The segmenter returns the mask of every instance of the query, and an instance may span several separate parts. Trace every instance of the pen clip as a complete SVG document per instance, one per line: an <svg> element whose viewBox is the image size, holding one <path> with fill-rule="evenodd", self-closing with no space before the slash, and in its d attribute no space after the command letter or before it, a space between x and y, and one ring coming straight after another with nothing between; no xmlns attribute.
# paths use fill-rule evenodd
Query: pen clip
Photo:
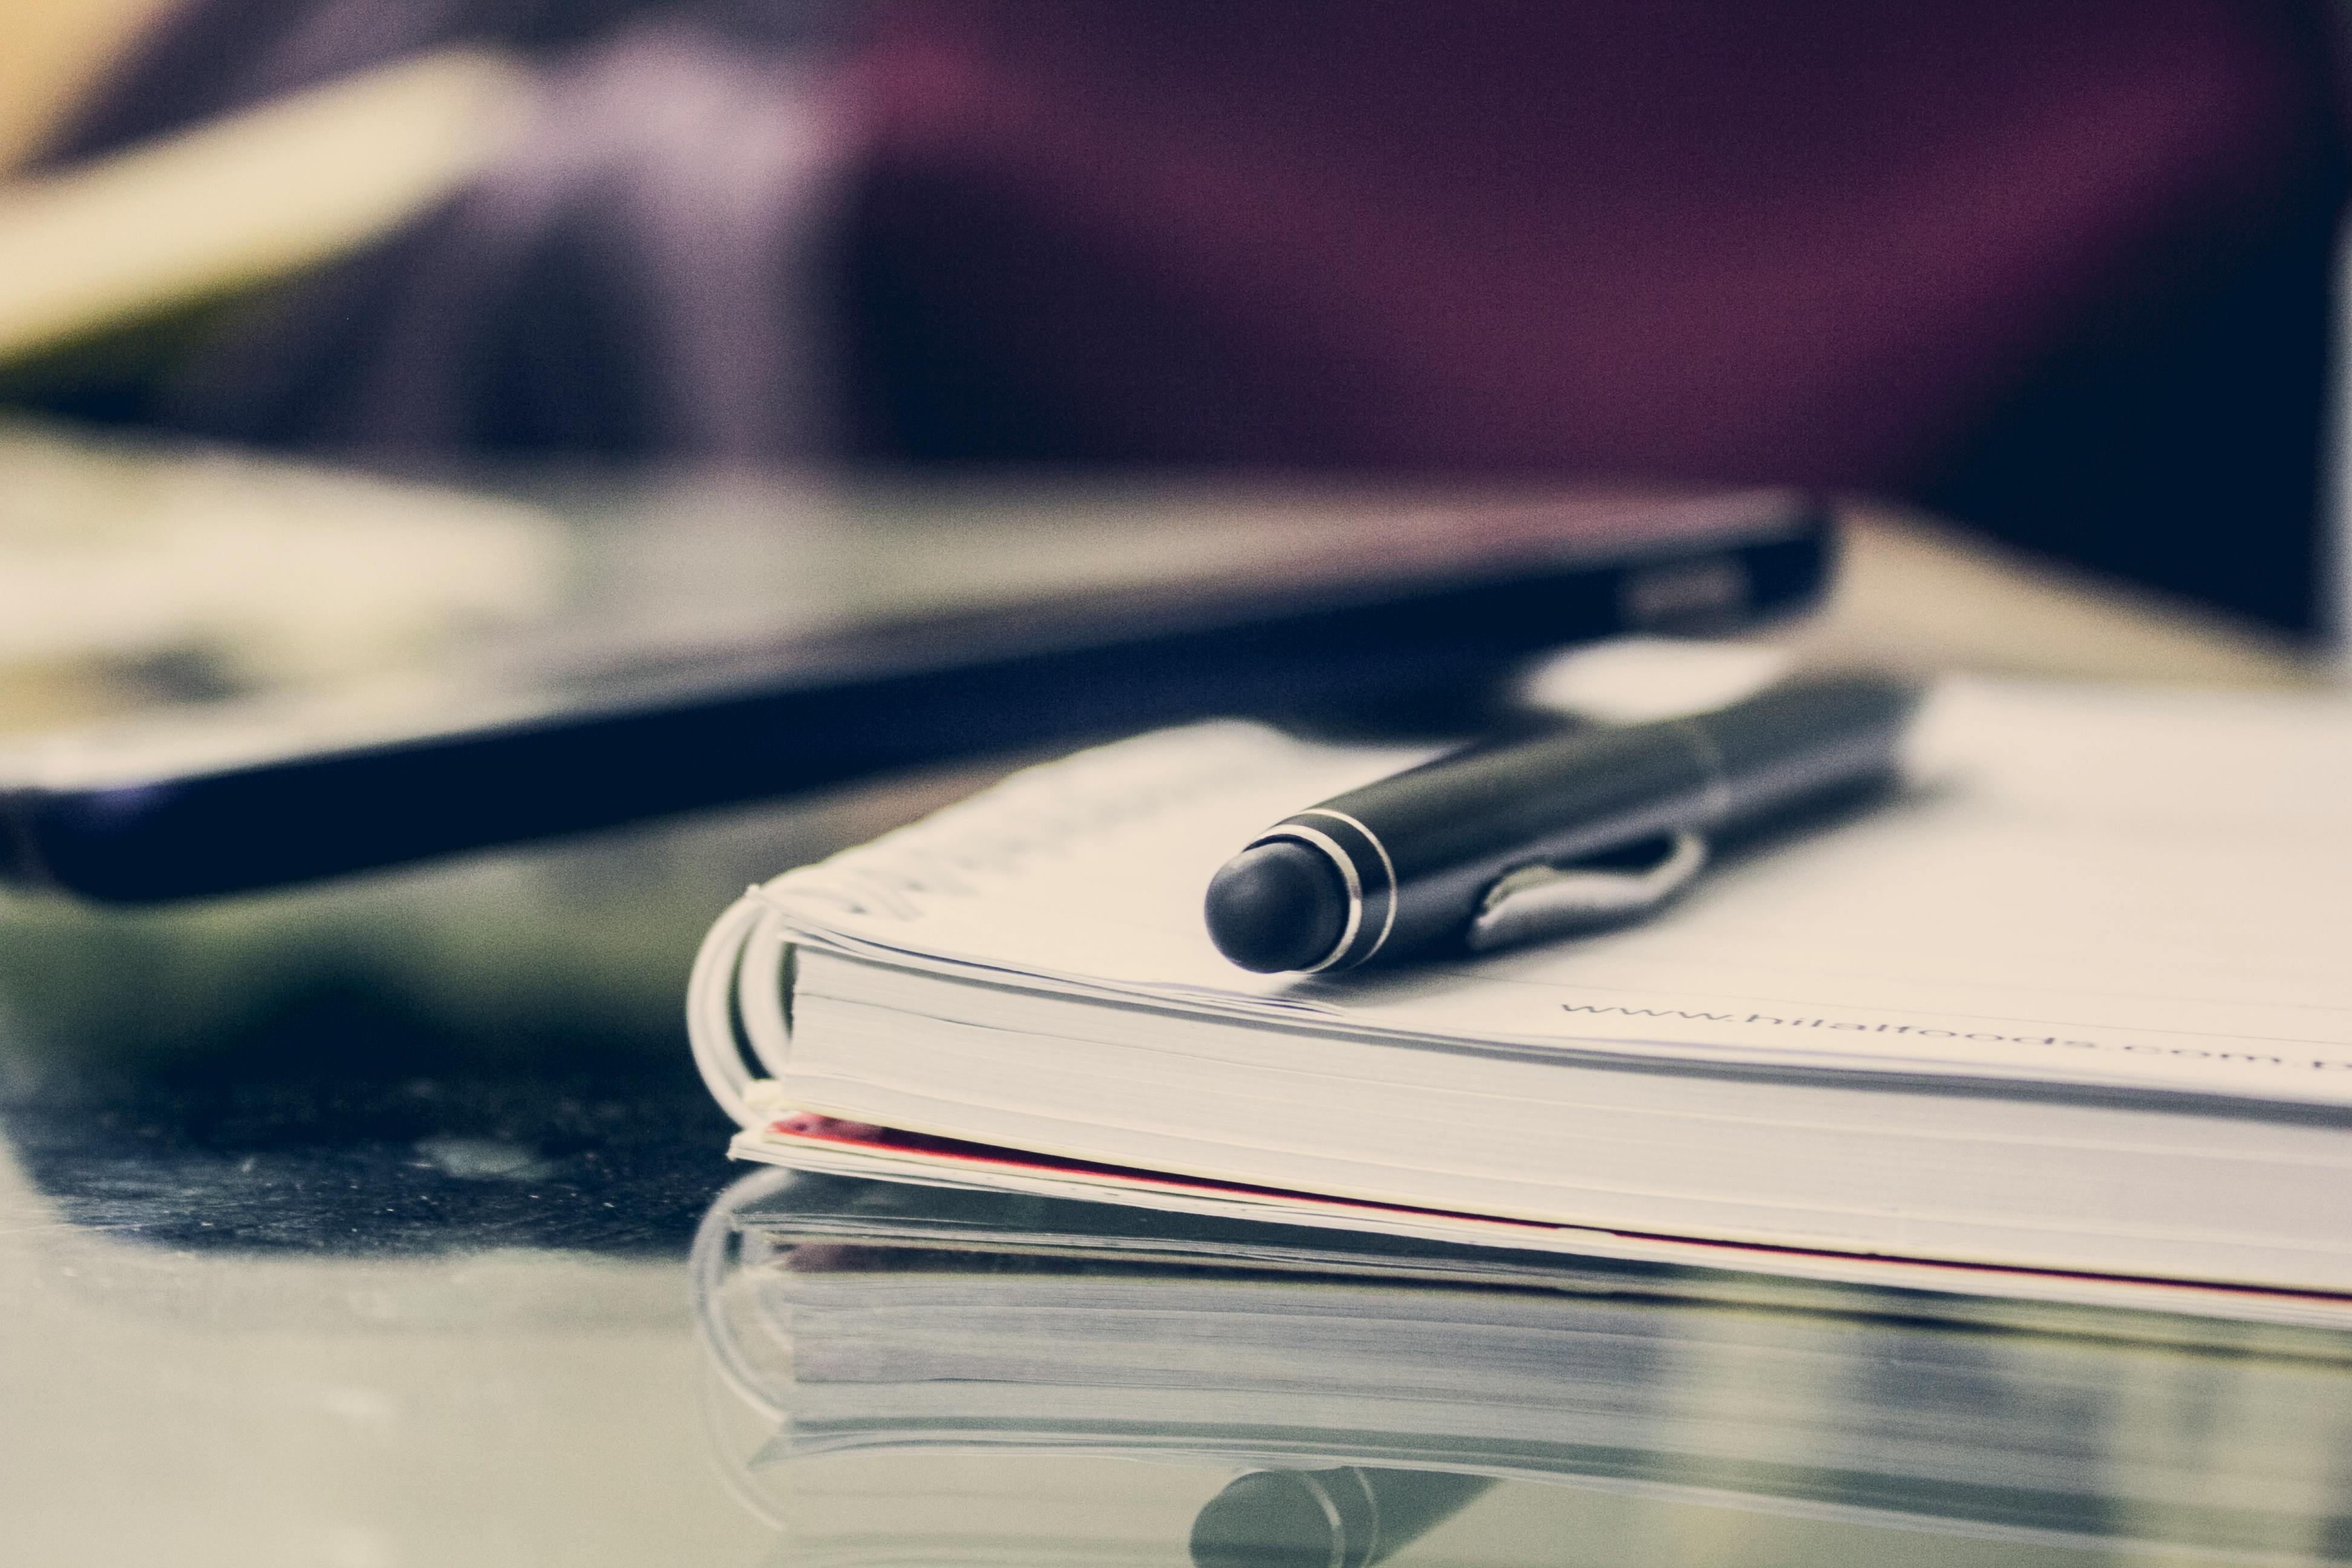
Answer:
<svg viewBox="0 0 2352 1568"><path fill-rule="evenodd" d="M1624 869L1587 865L1523 867L1504 876L1489 888L1465 934L1467 947L1478 952L1527 941L1610 924L1649 912L1679 892L1705 866L1709 856L1706 839L1686 830L1662 836L1665 853L1647 868Z"/></svg>

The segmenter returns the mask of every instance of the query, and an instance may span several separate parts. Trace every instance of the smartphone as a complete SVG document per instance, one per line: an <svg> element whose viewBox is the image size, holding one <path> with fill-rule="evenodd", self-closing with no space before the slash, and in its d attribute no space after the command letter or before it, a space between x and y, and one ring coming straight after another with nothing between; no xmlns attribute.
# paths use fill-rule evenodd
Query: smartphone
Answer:
<svg viewBox="0 0 2352 1568"><path fill-rule="evenodd" d="M1832 528L1819 500L1788 490L1519 496L1139 493L1083 489L626 484L543 487L530 501L551 524L554 565L530 610L408 651L389 668L164 682L134 710L0 741L0 879L115 902L155 902L265 889L850 783L921 765L1063 745L1227 713L1294 721L1396 711L1505 680L1542 651L1622 632L1735 628L1808 605L1830 572Z"/></svg>

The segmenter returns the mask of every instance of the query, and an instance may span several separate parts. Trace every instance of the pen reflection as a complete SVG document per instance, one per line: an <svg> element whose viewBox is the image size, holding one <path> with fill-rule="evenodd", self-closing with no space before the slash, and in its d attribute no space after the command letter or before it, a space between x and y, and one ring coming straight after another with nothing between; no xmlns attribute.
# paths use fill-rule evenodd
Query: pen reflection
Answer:
<svg viewBox="0 0 2352 1568"><path fill-rule="evenodd" d="M941 1561L1181 1564L1201 1568L1370 1568L1380 1563L1552 1563L1571 1541L1582 1563L1983 1563L2340 1560L2352 1538L2352 1348L2337 1339L2135 1315L2014 1309L1841 1289L1801 1301L1759 1281L1747 1300L1716 1280L1706 1300L1655 1278L1574 1292L1260 1268L1197 1226L1159 1233L1141 1212L763 1172L740 1181L707 1215L693 1254L712 1437L743 1501L776 1528L794 1564ZM1179 1243L1189 1264L1141 1260Z"/></svg>
<svg viewBox="0 0 2352 1568"><path fill-rule="evenodd" d="M1202 1509L1192 1526L1187 1547L1193 1568L1372 1568L1461 1510L1495 1484L1495 1478L1470 1474L1344 1466L1325 1470L1255 1470L1234 1479Z"/></svg>

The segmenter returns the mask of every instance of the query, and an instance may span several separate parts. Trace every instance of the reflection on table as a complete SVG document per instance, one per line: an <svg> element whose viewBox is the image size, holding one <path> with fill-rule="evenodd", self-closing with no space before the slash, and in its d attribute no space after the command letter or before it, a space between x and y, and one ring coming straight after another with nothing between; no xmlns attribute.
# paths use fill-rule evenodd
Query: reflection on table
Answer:
<svg viewBox="0 0 2352 1568"><path fill-rule="evenodd" d="M1152 1218L1108 1210L1098 1246L1083 1234L1089 1206L762 1172L734 1185L706 1217L694 1252L714 1438L745 1502L771 1521L793 1563L1192 1563L1194 1568L1403 1563L2327 1562L2352 1552L2352 1344L2327 1336L2144 1314L2007 1308L1906 1292L1756 1288L1684 1296L1653 1275L1566 1289L1454 1282L1426 1261L1364 1272L1360 1255L1326 1270L1305 1246L1265 1247L1264 1228L1181 1220L1182 1264L1150 1259Z"/></svg>

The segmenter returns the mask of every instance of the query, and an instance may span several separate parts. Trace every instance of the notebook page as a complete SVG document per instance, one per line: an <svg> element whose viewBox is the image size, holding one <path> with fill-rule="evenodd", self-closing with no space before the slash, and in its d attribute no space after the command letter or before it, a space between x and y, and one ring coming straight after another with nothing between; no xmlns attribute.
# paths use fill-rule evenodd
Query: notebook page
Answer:
<svg viewBox="0 0 2352 1568"><path fill-rule="evenodd" d="M1658 917L1620 930L1471 960L1327 978L1248 975L1217 956L1202 926L1201 896L1213 871L1253 835L1295 809L1398 767L1413 754L1308 745L1250 725L1199 726L1103 749L1024 778L1028 801L982 800L771 887L793 925L811 940L927 968L1022 977L1036 986L1411 1037L1774 1064L2190 1089L2269 1100L2352 1103L2352 706L2330 697L2158 692L1965 680L1941 687L1921 714L1906 792L1881 808L1726 859Z"/></svg>

